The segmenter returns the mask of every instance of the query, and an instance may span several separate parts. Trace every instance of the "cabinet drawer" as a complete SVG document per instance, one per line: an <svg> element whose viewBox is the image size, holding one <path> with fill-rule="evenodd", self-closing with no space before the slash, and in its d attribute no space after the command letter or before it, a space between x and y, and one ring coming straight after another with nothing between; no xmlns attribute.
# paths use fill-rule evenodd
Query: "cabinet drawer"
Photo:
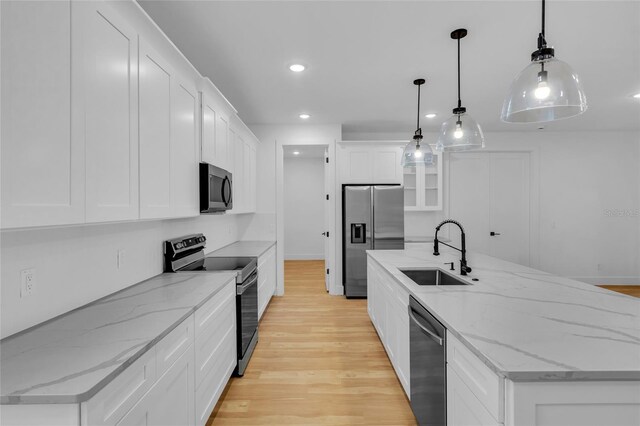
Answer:
<svg viewBox="0 0 640 426"><path fill-rule="evenodd" d="M197 379L201 379L199 385L196 385L196 398L195 404L196 412L196 424L201 426L206 424L210 415L225 387L237 363L236 350L235 333L231 329L213 353L211 358L212 362L208 371L204 373L197 373Z"/></svg>
<svg viewBox="0 0 640 426"><path fill-rule="evenodd" d="M199 386L203 379L215 365L217 357L223 345L228 344L235 347L236 327L235 285L230 284L204 306L205 310L201 315L197 315L201 310L196 311L195 363L196 373L196 386ZM224 297L221 300L218 296ZM230 339L231 343L226 342Z"/></svg>
<svg viewBox="0 0 640 426"><path fill-rule="evenodd" d="M187 349L193 343L194 337L194 316L192 315L180 324L159 342L156 346L157 377L161 377Z"/></svg>
<svg viewBox="0 0 640 426"><path fill-rule="evenodd" d="M131 365L109 384L83 405L82 421L83 425L115 425L138 401L151 387L156 379L156 348L152 348Z"/></svg>
<svg viewBox="0 0 640 426"><path fill-rule="evenodd" d="M504 385L504 380L490 369L456 338L451 333L447 333L447 360L448 366L455 370L461 380L489 412L493 417L499 421L503 421Z"/></svg>

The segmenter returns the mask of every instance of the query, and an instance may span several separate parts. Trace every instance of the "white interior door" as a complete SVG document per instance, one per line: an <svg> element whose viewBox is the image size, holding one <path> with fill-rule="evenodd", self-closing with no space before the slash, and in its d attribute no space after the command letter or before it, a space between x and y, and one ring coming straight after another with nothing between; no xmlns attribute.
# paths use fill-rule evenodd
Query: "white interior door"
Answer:
<svg viewBox="0 0 640 426"><path fill-rule="evenodd" d="M333 212L331 208L331 204L329 199L329 195L331 192L331 187L332 183L330 178L328 146L326 147L324 157L324 185L325 193L324 212L325 235L324 242L325 275L325 282L326 290L329 291L330 285L330 276L328 272L332 269L330 263L332 245L330 235L331 223Z"/></svg>
<svg viewBox="0 0 640 426"><path fill-rule="evenodd" d="M530 265L530 155L526 152L511 152L509 153L454 153L450 154L449 191L449 216L461 222L465 228L468 249L520 264ZM452 230L450 234L455 245L459 247L459 233Z"/></svg>

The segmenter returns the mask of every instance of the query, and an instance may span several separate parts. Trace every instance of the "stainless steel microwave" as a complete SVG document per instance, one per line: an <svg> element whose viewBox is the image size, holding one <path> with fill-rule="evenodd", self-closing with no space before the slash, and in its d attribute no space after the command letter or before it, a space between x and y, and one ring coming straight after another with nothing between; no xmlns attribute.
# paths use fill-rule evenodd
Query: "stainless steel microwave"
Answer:
<svg viewBox="0 0 640 426"><path fill-rule="evenodd" d="M199 167L200 203L200 213L211 213L222 212L232 209L233 205L232 200L232 173L220 168L207 163L200 163Z"/></svg>

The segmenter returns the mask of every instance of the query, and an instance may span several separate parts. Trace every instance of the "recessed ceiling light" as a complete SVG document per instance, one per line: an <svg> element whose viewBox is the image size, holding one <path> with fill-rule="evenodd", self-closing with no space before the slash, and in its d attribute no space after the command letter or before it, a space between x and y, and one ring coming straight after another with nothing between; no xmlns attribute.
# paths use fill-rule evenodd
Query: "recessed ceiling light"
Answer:
<svg viewBox="0 0 640 426"><path fill-rule="evenodd" d="M436 117L438 115L435 113L429 113L425 115L426 118L431 119Z"/></svg>
<svg viewBox="0 0 640 426"><path fill-rule="evenodd" d="M304 119L309 119L310 117L310 115L305 113L302 114L301 115L300 113L299 118Z"/></svg>
<svg viewBox="0 0 640 426"><path fill-rule="evenodd" d="M304 65L300 64L293 64L289 66L289 69L293 72L294 72L298 73L303 71L307 68Z"/></svg>
<svg viewBox="0 0 640 426"><path fill-rule="evenodd" d="M298 155L301 153L298 151L294 151L293 153L294 155Z"/></svg>
<svg viewBox="0 0 640 426"><path fill-rule="evenodd" d="M635 93L637 94L633 95L633 98L640 99L640 93Z"/></svg>

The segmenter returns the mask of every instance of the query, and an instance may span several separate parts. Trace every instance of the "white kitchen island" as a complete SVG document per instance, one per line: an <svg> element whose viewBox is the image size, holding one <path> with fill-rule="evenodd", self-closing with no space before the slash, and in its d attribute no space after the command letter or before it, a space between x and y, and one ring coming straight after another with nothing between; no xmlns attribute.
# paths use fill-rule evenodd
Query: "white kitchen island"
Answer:
<svg viewBox="0 0 640 426"><path fill-rule="evenodd" d="M473 270L466 278L459 275L459 252L441 250L441 256L433 256L432 244L414 245L406 250L368 252L368 305L369 313L407 395L410 396L410 379L408 303L410 294L447 328L447 416L449 425L489 424L501 425L640 425L640 300L593 286L480 254L468 253L468 261ZM447 270L470 284L458 286L419 286L399 270L425 268ZM456 271L452 273L444 262L455 262Z"/></svg>

